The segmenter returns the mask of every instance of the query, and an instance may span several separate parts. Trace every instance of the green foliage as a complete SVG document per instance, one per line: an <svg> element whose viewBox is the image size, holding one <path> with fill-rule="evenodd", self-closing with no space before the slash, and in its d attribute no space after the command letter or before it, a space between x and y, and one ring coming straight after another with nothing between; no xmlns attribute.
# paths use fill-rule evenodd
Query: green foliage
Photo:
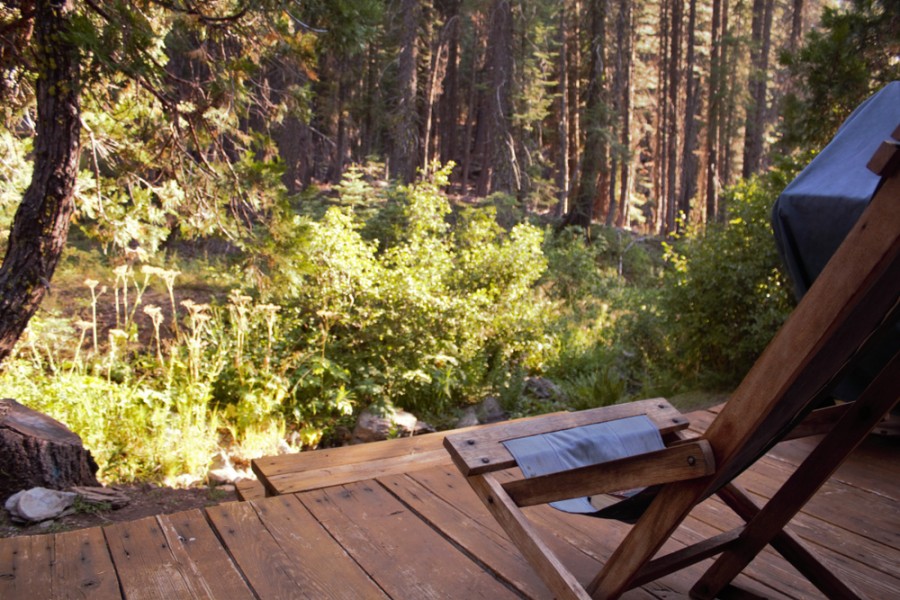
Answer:
<svg viewBox="0 0 900 600"><path fill-rule="evenodd" d="M442 191L451 168L439 170L431 179L396 188L386 197L380 197L353 174L338 187L339 204L361 207L379 206L364 228L355 211L332 206L320 222L309 222L310 237L292 259L295 267L286 269L278 301L289 306L296 329L290 334L297 351L318 355L316 369L303 369L297 373L291 409L300 420L335 409L338 392L341 400L364 405L375 403L440 413L496 381L514 363L531 364L541 361L542 303L534 301L533 287L547 266L541 250L542 232L531 225L517 225L508 233L497 224L493 208L462 210L453 226L446 220L452 208Z"/></svg>
<svg viewBox="0 0 900 600"><path fill-rule="evenodd" d="M11 227L15 211L30 181L31 171L30 162L27 158L31 151L33 144L33 140L29 138L19 139L6 130L0 130L0 247L6 247L8 235Z"/></svg>
<svg viewBox="0 0 900 600"><path fill-rule="evenodd" d="M861 102L886 84L900 78L900 6L896 0L855 0L838 8L826 7L823 12L820 27L809 32L802 47L795 56L783 55L782 60L790 69L797 82L796 91L785 99L783 136L788 147L804 150L821 148L831 139L839 126Z"/></svg>
<svg viewBox="0 0 900 600"><path fill-rule="evenodd" d="M727 191L725 201L729 207L729 221L725 226L711 225L704 229L690 229L681 240L667 247L667 257L673 268L667 276L662 301L672 354L678 370L688 378L700 378L721 385L734 383L745 374L791 309L789 287L782 271L770 225L770 209L778 190L768 180L754 179L737 185Z"/></svg>
<svg viewBox="0 0 900 600"><path fill-rule="evenodd" d="M210 459L223 443L231 453L250 457L275 450L277 442L285 438L286 428L280 405L287 392L287 380L274 364L276 337L280 334L277 307L257 303L234 291L225 306L214 307L187 299L176 304L175 280L179 272L145 266L141 277L128 267L118 267L112 291L91 278L84 282L90 292L89 318L70 321L57 318L35 318L0 374L0 385L10 395L33 408L59 419L80 435L100 466L100 477L110 482L152 478L170 483L204 477ZM115 313L114 327L104 330L97 318L98 312ZM141 301L151 291L157 298L172 298L161 306ZM166 329L177 333L164 339Z"/></svg>
<svg viewBox="0 0 900 600"><path fill-rule="evenodd" d="M545 289L552 298L569 302L581 300L598 294L604 282L599 266L605 247L605 239L600 238L591 243L586 241L583 230L578 227L568 227L546 237L544 249L549 263L549 267L544 279Z"/></svg>

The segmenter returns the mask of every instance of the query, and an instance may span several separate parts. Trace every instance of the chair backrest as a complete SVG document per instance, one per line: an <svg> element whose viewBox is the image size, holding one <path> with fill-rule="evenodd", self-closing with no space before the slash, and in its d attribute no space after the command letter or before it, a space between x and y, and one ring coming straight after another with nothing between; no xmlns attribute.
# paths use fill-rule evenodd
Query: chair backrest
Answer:
<svg viewBox="0 0 900 600"><path fill-rule="evenodd" d="M886 180L860 219L792 314L705 433L716 455L718 471L709 483L708 494L713 492L749 466L806 414L864 346L881 332L895 331L900 293L900 178L896 174Z"/></svg>

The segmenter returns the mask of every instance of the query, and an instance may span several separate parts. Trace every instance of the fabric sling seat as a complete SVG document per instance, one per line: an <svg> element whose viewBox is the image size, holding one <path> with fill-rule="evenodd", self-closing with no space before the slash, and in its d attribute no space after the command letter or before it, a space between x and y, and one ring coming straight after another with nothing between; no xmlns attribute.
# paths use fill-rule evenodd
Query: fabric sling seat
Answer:
<svg viewBox="0 0 900 600"><path fill-rule="evenodd" d="M883 127L893 138L880 144L868 164L882 178L876 193L808 292L702 436L686 438L687 420L662 398L499 424L484 429L447 436L444 443L459 470L557 598L610 598L691 564L718 555L718 559L690 591L694 598L714 598L769 543L829 598L856 598L858 594L833 574L784 527L848 455L895 405L900 397L900 355L895 348L851 403L814 410L854 365L855 358L895 337L900 289L900 129L896 121ZM578 505L601 494L647 487L616 505L621 513L603 508L598 515L636 522L595 578L584 586L551 552L521 509L531 505L575 499ZM577 428L609 423L614 437L617 420L639 416L654 426L665 446L602 462L571 458L591 455L595 450L551 451L553 458L539 457L536 462L556 462L556 466L538 473L527 456L540 446L551 446L568 437L577 441L584 437ZM815 434L825 434L815 449L765 506L759 506L732 481L779 441ZM694 506L715 493L746 522L744 526L659 558L653 558ZM525 469L533 476L507 481L497 473L519 466L513 454L525 446Z"/></svg>

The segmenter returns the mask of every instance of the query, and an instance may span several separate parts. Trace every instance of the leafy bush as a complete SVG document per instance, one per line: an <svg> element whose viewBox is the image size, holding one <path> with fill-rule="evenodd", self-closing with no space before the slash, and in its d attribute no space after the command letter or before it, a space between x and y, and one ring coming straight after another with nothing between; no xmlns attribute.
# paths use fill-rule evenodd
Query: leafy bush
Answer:
<svg viewBox="0 0 900 600"><path fill-rule="evenodd" d="M727 190L725 201L729 207L729 222L723 226L710 224L705 230L694 228L674 244L665 246L672 269L668 274L662 300L675 368L684 376L695 377L719 385L732 384L743 376L788 314L792 304L786 279L781 269L770 223L770 211L778 189L773 179L752 179Z"/></svg>
<svg viewBox="0 0 900 600"><path fill-rule="evenodd" d="M547 266L541 248L543 234L532 225L520 224L508 232L498 225L493 208L463 209L453 225L447 221L452 208L440 189L446 185L447 167L425 181L399 187L383 195L356 177L338 187L338 204L370 207L380 203L380 210L363 223L354 210L333 206L319 222L306 222L310 236L296 250L276 302L288 306L294 327L288 338L294 352L315 354L317 368L303 367L295 373L291 412L304 421L333 408L337 395L358 405L381 403L432 413L442 412L504 378L511 365L539 363L542 346L543 303L534 299L533 287Z"/></svg>

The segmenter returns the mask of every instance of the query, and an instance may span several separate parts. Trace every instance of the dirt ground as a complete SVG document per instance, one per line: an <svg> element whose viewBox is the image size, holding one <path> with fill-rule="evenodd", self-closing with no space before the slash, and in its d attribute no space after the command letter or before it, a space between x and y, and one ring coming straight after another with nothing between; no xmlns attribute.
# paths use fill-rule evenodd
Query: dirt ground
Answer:
<svg viewBox="0 0 900 600"><path fill-rule="evenodd" d="M199 487L183 489L168 488L149 484L113 486L129 497L129 504L119 509L95 510L91 508L48 522L25 526L12 523L8 513L0 507L0 537L7 537L53 533L111 524L116 522L129 521L160 514L167 514L205 507L225 502L238 500L233 486Z"/></svg>

